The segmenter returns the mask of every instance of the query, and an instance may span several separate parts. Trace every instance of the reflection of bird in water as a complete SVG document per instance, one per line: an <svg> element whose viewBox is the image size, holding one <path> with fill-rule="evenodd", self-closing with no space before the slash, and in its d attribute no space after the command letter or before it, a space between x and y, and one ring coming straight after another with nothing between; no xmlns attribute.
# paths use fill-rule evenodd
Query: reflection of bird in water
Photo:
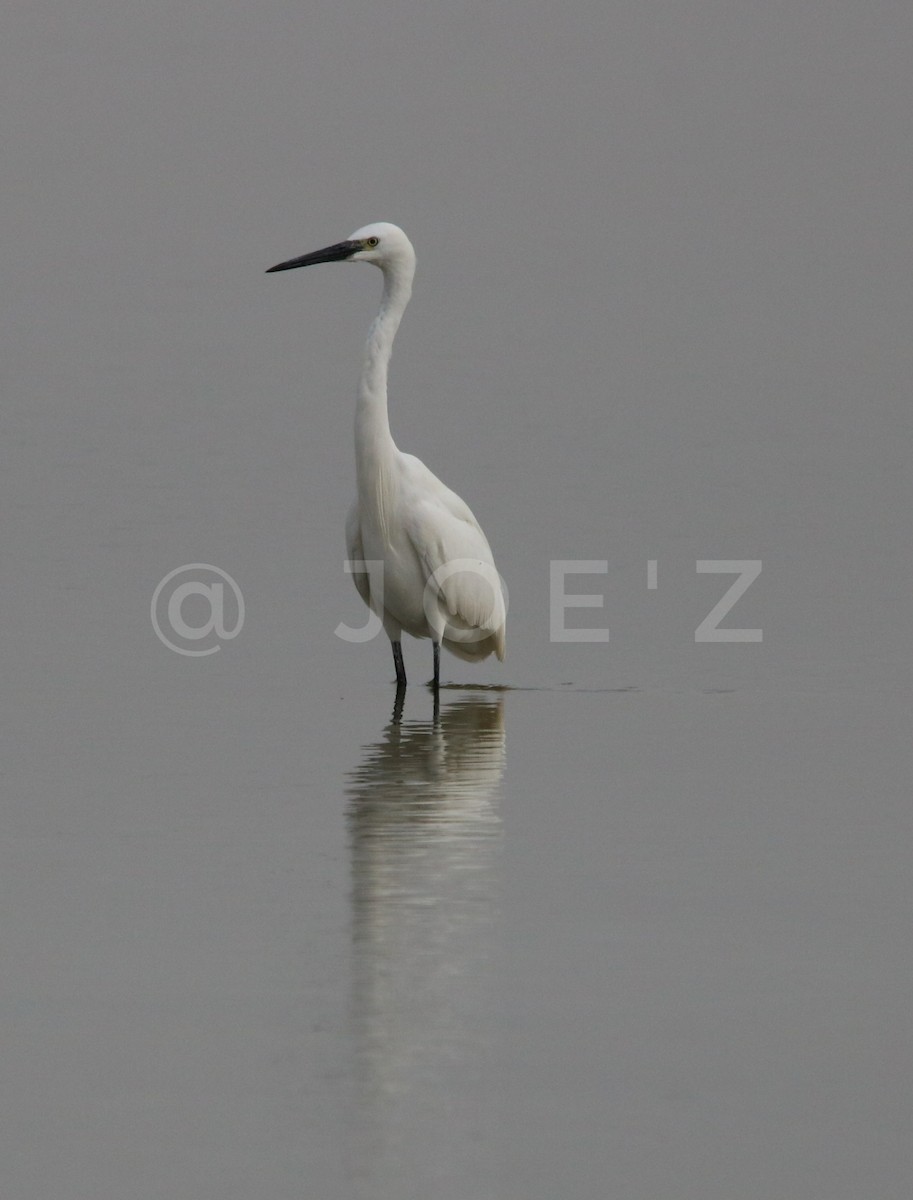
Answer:
<svg viewBox="0 0 913 1200"><path fill-rule="evenodd" d="M367 748L360 766L350 775L348 816L353 882L353 1013L357 1087L353 1138L360 1179L374 1188L383 1183L393 1195L434 1194L435 1169L471 1171L471 1163L455 1161L471 1152L476 1117L471 1078L485 1048L481 1021L493 929L500 827L495 807L506 759L502 699L449 704L435 722L390 723L381 742ZM412 1151L421 1146L420 1162Z"/></svg>

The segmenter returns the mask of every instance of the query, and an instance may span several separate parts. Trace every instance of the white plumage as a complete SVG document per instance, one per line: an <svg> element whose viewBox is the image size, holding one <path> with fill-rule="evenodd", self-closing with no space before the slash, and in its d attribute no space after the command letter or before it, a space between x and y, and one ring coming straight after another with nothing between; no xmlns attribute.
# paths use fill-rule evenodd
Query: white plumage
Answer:
<svg viewBox="0 0 913 1200"><path fill-rule="evenodd" d="M411 294L416 259L412 244L399 226L380 222L361 228L344 241L269 269L279 271L329 261L370 262L381 269L384 279L382 304L369 333L358 394L355 423L357 496L346 521L347 546L355 583L363 600L378 615L392 644L398 687L406 686L401 647L401 632L432 640L434 648L434 686L439 684L439 648L441 643L459 658L478 662L493 653L504 659L506 610L501 583L486 536L467 504L436 477L417 457L399 451L390 432L387 403L387 372L393 341Z"/></svg>

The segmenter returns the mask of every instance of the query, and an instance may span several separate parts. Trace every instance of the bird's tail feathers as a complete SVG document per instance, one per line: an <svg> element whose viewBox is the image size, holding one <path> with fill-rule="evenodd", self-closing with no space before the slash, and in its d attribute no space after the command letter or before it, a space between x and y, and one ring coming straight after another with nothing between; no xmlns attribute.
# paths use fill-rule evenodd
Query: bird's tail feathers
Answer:
<svg viewBox="0 0 913 1200"><path fill-rule="evenodd" d="M443 644L452 654L465 661L474 662L483 660L494 653L500 661L504 661L506 650L505 631L503 625L500 629L483 638L476 640L457 641L444 635Z"/></svg>

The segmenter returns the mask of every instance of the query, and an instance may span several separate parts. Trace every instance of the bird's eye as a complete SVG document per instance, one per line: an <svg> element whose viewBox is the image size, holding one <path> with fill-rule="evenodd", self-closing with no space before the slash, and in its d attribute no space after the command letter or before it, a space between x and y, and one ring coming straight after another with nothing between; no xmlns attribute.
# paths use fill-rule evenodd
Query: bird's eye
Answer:
<svg viewBox="0 0 913 1200"><path fill-rule="evenodd" d="M379 239L373 236L366 239L363 244L366 248L375 248L379 243Z"/></svg>

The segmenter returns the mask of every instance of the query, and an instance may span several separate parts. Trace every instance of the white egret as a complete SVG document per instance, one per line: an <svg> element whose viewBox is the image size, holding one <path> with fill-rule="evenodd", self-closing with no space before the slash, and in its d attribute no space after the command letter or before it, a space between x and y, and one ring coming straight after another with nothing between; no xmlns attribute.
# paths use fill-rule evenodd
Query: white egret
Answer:
<svg viewBox="0 0 913 1200"><path fill-rule="evenodd" d="M378 615L391 642L398 690L406 685L401 643L402 630L417 638L432 638L434 661L433 687L440 683L440 644L462 659L478 662L494 652L503 661L505 649L506 606L488 540L469 507L416 457L399 450L392 437L388 420L387 373L394 338L411 294L416 259L412 243L397 225L377 222L357 230L349 239L269 268L272 273L324 262L369 262L380 268L384 279L381 307L369 331L357 400L355 426L357 497L348 515L346 526L348 554L356 587L363 600Z"/></svg>

